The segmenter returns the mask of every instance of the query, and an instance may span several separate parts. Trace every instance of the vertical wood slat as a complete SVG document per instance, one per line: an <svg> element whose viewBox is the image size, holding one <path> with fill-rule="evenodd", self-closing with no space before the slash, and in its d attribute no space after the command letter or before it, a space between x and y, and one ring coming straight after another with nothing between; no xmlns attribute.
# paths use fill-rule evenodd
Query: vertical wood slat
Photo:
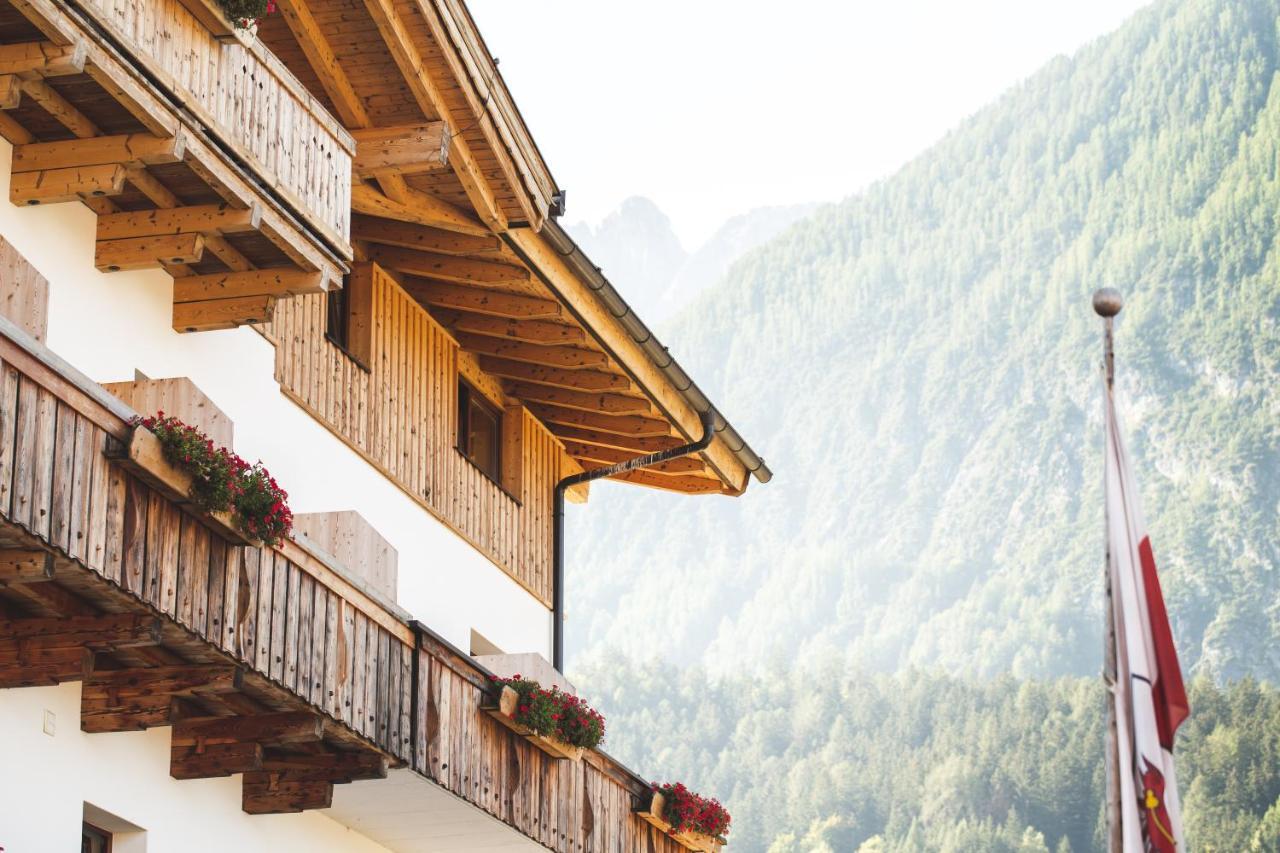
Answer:
<svg viewBox="0 0 1280 853"><path fill-rule="evenodd" d="M275 374L285 391L427 509L460 533L549 607L552 598L552 543L551 494L566 458L556 438L528 413L519 409L522 451L521 494L517 501L463 460L455 449L457 366L457 346L423 309L387 275L378 270L373 277L373 354L368 373L354 368L349 359L325 338L325 295L304 295L278 303L272 329L277 345Z"/></svg>
<svg viewBox="0 0 1280 853"><path fill-rule="evenodd" d="M138 60L220 137L236 148L263 178L327 232L349 241L349 206L343 207L344 197L314 193L315 185L341 186L351 181L351 157L335 137L336 121L302 100L304 89L281 64L260 58L254 48L240 43L219 41L177 0L149 0L144 4L125 4L128 14L120 14L112 0L86 0L85 10L134 53ZM295 152L305 159L309 174L300 174L280 159L285 151L291 157ZM281 122L287 121L288 136L319 143L288 147L281 145Z"/></svg>

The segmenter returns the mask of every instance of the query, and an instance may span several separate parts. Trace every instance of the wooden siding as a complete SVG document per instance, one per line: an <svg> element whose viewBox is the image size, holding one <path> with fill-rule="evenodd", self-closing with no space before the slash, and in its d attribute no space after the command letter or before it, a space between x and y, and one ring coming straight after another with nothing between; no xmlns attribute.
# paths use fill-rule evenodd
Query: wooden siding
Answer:
<svg viewBox="0 0 1280 853"><path fill-rule="evenodd" d="M9 319L38 341L44 342L47 324L48 281L7 241L0 237L0 314Z"/></svg>
<svg viewBox="0 0 1280 853"><path fill-rule="evenodd" d="M413 636L408 627L374 603L331 580L299 546L289 543L275 549L234 546L107 458L128 432L126 420L6 339L0 338L0 518L21 528L270 680L399 758L407 759L410 747Z"/></svg>
<svg viewBox="0 0 1280 853"><path fill-rule="evenodd" d="M250 36L218 39L180 0L85 0L83 8L130 52L187 109L250 164L257 173L314 228L348 253L352 143L349 135L278 59Z"/></svg>
<svg viewBox="0 0 1280 853"><path fill-rule="evenodd" d="M435 639L423 634L418 655L418 723L412 768L551 850L560 851L640 851L662 853L685 850L665 834L633 814L645 792L645 784L601 752L588 752L581 762L557 761L489 716L476 711L488 681L473 663Z"/></svg>
<svg viewBox="0 0 1280 853"><path fill-rule="evenodd" d="M457 531L549 608L552 596L552 492L568 459L557 439L527 411L520 409L522 464L518 501L473 466L455 449L459 350L455 341L389 276L376 267L373 277L374 328L370 370L366 372L325 338L325 299L323 295L300 296L279 304L268 332L277 342L276 378L285 392L422 505Z"/></svg>

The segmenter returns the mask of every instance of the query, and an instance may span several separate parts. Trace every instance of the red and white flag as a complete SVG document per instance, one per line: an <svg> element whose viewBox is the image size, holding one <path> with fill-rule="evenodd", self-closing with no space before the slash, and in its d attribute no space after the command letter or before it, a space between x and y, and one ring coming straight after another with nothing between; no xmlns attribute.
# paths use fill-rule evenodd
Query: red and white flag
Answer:
<svg viewBox="0 0 1280 853"><path fill-rule="evenodd" d="M1124 853L1181 853L1185 848L1172 749L1176 730L1189 713L1187 696L1142 511L1140 495L1120 429L1111 390L1106 388L1106 507L1117 668L1113 697L1117 729L1120 814Z"/></svg>

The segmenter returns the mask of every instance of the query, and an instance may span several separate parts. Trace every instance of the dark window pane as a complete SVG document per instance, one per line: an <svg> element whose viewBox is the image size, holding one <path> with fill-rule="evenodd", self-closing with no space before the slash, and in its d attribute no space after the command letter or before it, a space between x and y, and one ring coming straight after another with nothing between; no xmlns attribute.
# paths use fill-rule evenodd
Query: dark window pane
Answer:
<svg viewBox="0 0 1280 853"><path fill-rule="evenodd" d="M110 835L89 824L85 823L82 827L82 842L81 853L110 853Z"/></svg>
<svg viewBox="0 0 1280 853"><path fill-rule="evenodd" d="M348 316L347 291L345 287L328 291L327 296L326 327L326 335L330 341L340 348L345 350L348 345Z"/></svg>
<svg viewBox="0 0 1280 853"><path fill-rule="evenodd" d="M459 382L458 447L471 461L493 480L499 481L501 477L501 413L466 384Z"/></svg>

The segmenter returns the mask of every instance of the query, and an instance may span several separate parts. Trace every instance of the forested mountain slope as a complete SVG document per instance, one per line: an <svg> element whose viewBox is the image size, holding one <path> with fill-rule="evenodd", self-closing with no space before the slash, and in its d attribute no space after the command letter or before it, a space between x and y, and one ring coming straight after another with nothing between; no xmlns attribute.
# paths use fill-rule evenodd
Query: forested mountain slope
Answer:
<svg viewBox="0 0 1280 853"><path fill-rule="evenodd" d="M1056 59L890 178L801 222L743 258L663 338L778 474L742 498L681 498L607 484L570 517L569 638L573 655L609 649L717 670L844 661L871 672L937 666L959 674L1035 676L1096 674L1101 650L1100 326L1088 303L1095 287L1116 285L1127 297L1118 332L1119 392L1185 668L1219 678L1280 678L1280 447L1280 268L1275 247L1280 211L1280 87L1276 87L1279 0L1163 0L1071 58Z"/></svg>
<svg viewBox="0 0 1280 853"><path fill-rule="evenodd" d="M677 669L607 657L579 673L588 684L612 686L592 698L610 711L610 751L668 778L680 778L723 797L734 818L730 836L733 853L1061 853L1102 851L1102 806L1104 799L1102 685L1097 678L1020 681L1008 676L982 681L919 673L867 676L832 664L801 671L781 666L757 675L734 675L709 682L702 668ZM1222 689L1200 678L1188 688L1194 713L1179 735L1178 771L1191 850L1206 853L1274 853L1280 849L1280 694L1247 679Z"/></svg>

